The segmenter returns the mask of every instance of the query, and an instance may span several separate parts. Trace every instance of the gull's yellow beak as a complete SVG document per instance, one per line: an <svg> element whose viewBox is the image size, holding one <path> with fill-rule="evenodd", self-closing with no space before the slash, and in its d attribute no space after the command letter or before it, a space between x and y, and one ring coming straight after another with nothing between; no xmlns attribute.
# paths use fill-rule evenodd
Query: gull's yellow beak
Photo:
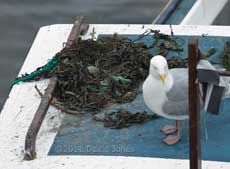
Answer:
<svg viewBox="0 0 230 169"><path fill-rule="evenodd" d="M165 78L166 78L165 74L160 74L160 78L163 83L165 82Z"/></svg>

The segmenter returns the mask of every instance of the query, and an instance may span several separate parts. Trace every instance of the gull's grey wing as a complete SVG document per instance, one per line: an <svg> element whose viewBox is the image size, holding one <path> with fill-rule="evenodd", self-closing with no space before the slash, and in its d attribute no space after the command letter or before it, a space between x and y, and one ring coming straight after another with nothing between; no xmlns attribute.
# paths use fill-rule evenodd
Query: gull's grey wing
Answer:
<svg viewBox="0 0 230 169"><path fill-rule="evenodd" d="M174 81L173 85L169 92L167 94L168 99L163 105L163 112L171 116L183 116L188 115L188 69L180 68L175 68L177 69L173 69L169 70L173 77Z"/></svg>

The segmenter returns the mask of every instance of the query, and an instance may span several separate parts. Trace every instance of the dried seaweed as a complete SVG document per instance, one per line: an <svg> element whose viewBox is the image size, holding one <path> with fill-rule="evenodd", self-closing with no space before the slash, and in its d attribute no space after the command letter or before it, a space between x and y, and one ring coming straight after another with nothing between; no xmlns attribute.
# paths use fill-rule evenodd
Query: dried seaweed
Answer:
<svg viewBox="0 0 230 169"><path fill-rule="evenodd" d="M153 33L153 38L154 40L151 46L149 46L149 50L151 48L158 48L160 49L158 53L156 54L166 55L168 51L182 52L183 51L183 47L179 44L177 42L173 35L167 35L162 33L161 34L159 30L155 30L149 29L151 30L148 30L142 35L137 39L137 41L141 39L146 36L147 36L151 33Z"/></svg>
<svg viewBox="0 0 230 169"><path fill-rule="evenodd" d="M88 40L80 40L78 44L74 44L68 48L64 48L61 52L57 54L57 66L50 72L44 76L49 77L56 75L58 79L58 86L54 93L57 103L63 106L69 110L88 111L94 111L111 104L118 103L124 103L132 101L136 95L140 84L146 77L148 73L149 62L152 56L148 51L146 46L142 43L135 43L127 38L121 38L116 35L112 37L102 37L95 41L90 39Z"/></svg>
<svg viewBox="0 0 230 169"><path fill-rule="evenodd" d="M180 46L172 36L166 35L163 34L158 31L155 31L154 38L155 40L153 44L153 47L159 47L164 50L161 51L165 52L163 51L168 50L182 52L183 50L182 46ZM165 40L163 42L159 42L160 38L161 39Z"/></svg>
<svg viewBox="0 0 230 169"><path fill-rule="evenodd" d="M224 48L221 55L221 61L225 69L230 70L230 41L227 41L225 44Z"/></svg>
<svg viewBox="0 0 230 169"><path fill-rule="evenodd" d="M159 118L159 116L154 114L155 115L150 115L145 112L137 112L135 113L124 110L117 110L119 111L114 111L109 113L97 114L93 116L93 119L97 121L103 122L104 126L112 129L117 129L126 128L130 126L135 123L142 123L155 119Z"/></svg>
<svg viewBox="0 0 230 169"><path fill-rule="evenodd" d="M175 57L170 57L172 58L167 59L168 65L170 69L175 68L183 68L187 67L187 62L188 64L187 59L179 59Z"/></svg>
<svg viewBox="0 0 230 169"><path fill-rule="evenodd" d="M161 49L159 54L164 53L169 50L182 51L183 49L176 41L172 36L165 35L156 30L151 30L155 40L152 46L146 46L143 42L139 41L144 35L135 41L129 39L118 35L101 37L96 40L92 39L84 40L79 39L78 44L74 43L72 45L65 48L55 55L55 60L56 66L50 71L45 71L29 80L38 80L41 78L49 78L53 76L57 76L58 83L54 94L55 106L69 111L66 112L78 112L91 111L95 112L101 109L101 108L115 104L131 102L136 96L139 90L140 85L147 76L149 72L149 62L153 55L150 53L149 49L156 47ZM169 59L168 58L170 68L186 66L186 61L174 57ZM37 68L35 72L44 69L45 66ZM27 74L21 76L26 76Z"/></svg>

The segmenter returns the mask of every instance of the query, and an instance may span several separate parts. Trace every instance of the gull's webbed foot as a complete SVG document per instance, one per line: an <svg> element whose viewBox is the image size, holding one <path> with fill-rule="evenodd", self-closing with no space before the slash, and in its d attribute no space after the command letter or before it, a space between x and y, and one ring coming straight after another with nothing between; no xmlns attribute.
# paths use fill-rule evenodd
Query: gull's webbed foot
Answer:
<svg viewBox="0 0 230 169"><path fill-rule="evenodd" d="M173 145L177 143L181 140L181 136L179 135L170 135L168 136L162 141L168 145Z"/></svg>
<svg viewBox="0 0 230 169"><path fill-rule="evenodd" d="M171 134L177 131L177 130L176 126L170 125L166 125L161 129L161 133L162 131L163 133L169 135L167 134Z"/></svg>

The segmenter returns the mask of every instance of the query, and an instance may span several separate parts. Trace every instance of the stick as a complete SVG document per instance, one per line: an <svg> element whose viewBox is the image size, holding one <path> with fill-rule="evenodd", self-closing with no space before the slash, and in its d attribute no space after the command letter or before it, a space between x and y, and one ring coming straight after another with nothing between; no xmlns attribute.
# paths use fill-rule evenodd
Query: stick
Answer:
<svg viewBox="0 0 230 169"><path fill-rule="evenodd" d="M57 84L57 82L56 77L52 77L50 80L48 87L46 88L44 96L42 98L41 102L33 119L26 136L25 145L25 152L24 159L27 160L31 160L35 158L36 156L35 148L36 138L41 125L43 121L47 111L49 107L49 105L52 99L52 94Z"/></svg>
<svg viewBox="0 0 230 169"><path fill-rule="evenodd" d="M53 91L54 91L57 84L57 78L53 76L50 81L47 88L46 87L45 93L37 110L28 130L27 133L25 141L25 148L24 159L27 160L32 160L36 158L36 147L35 149L36 142L36 138L42 123L44 119L50 104L52 100ZM69 47L71 45L75 42L78 43L78 37L81 33L85 33L89 27L85 24L83 24L84 17L77 17L77 18L74 24L70 33L65 47Z"/></svg>

